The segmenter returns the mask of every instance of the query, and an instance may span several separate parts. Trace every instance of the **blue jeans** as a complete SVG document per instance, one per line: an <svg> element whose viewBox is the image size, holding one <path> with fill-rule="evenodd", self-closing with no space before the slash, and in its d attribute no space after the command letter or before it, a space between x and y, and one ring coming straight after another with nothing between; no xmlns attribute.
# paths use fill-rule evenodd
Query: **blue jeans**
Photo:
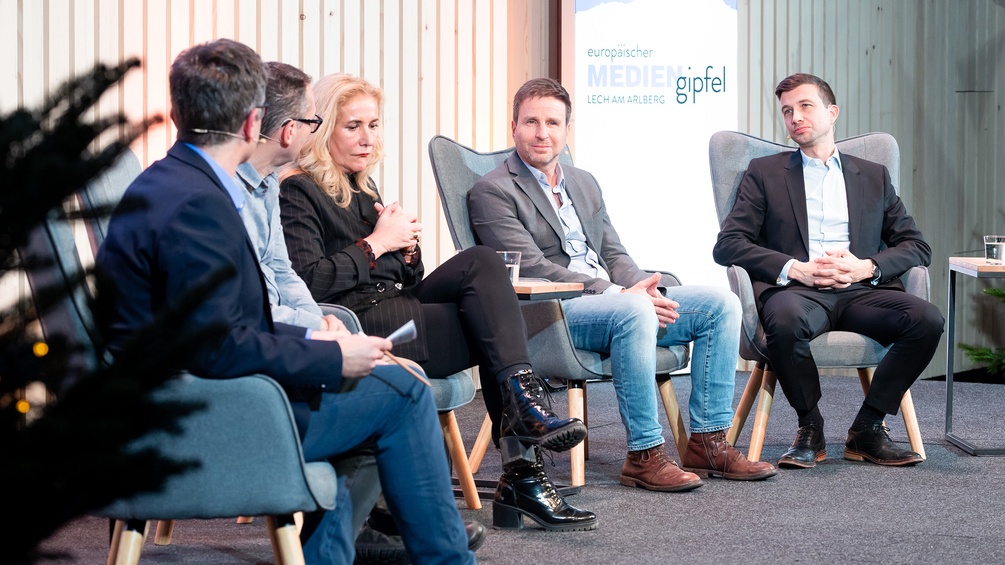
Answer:
<svg viewBox="0 0 1005 565"><path fill-rule="evenodd" d="M562 302L575 347L610 354L614 384L623 423L627 430L628 450L645 450L665 443L657 414L657 401L655 347L693 344L691 355L691 374L692 388L688 405L691 433L704 433L729 429L733 417L732 404L736 366L739 348L741 309L739 301L729 290L711 286L679 286L668 288L667 297L679 303L679 318L664 330L660 329L653 305L646 297L627 293L586 296Z"/></svg>
<svg viewBox="0 0 1005 565"><path fill-rule="evenodd" d="M467 549L467 535L452 493L446 457L433 399L429 388L397 366L381 366L359 382L355 390L343 394L323 393L319 411L312 412L303 443L305 461L314 461L332 458L367 444L374 448L381 485L389 510L395 518L412 563L475 563L474 554ZM335 510L326 511L318 527L304 545L306 563L353 563L355 533L352 526L353 508L347 476L340 476Z"/></svg>

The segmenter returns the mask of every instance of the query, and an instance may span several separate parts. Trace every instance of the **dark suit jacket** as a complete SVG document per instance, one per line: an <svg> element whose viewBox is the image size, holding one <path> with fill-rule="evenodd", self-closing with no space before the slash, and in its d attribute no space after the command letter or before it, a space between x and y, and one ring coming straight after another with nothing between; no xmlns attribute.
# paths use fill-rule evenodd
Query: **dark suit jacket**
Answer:
<svg viewBox="0 0 1005 565"><path fill-rule="evenodd" d="M406 290L423 279L422 254L415 256L413 265L407 265L401 253L386 253L377 259L376 267L371 270L367 256L355 242L373 232L378 217L373 203L380 201L358 191L346 208L342 208L306 174L298 174L285 179L281 183L280 210L288 252L294 269L307 285L316 302L344 305L356 313L365 331L371 335L386 336L409 320L415 320L419 339L396 346L395 354L422 363L430 357L425 343L426 329L420 302ZM384 291L375 290L378 283L383 285Z"/></svg>
<svg viewBox="0 0 1005 565"><path fill-rule="evenodd" d="M131 184L122 198L143 204L141 210L117 210L111 220L106 239L97 256L95 266L114 281L115 289L101 299L109 301L109 318L102 329L113 355L138 330L151 323L158 312L175 303L194 285L225 266L232 266L238 273L216 288L179 331L191 330L223 323L228 329L222 341L208 345L185 367L195 375L211 378L225 378L257 373L267 374L293 393L337 387L341 380L341 352L337 343L306 340L304 328L272 323L264 281L256 255L236 207L211 167L188 146L178 141L163 159L154 163Z"/></svg>
<svg viewBox="0 0 1005 565"><path fill-rule="evenodd" d="M740 183L734 207L724 221L713 251L714 260L723 266L738 265L750 274L756 299L767 289L778 288L776 280L788 259L808 261L808 235L805 187L800 152L778 154L752 160ZM841 153L849 213L850 250L857 258L874 260L882 271L881 286L902 289L899 277L912 267L930 264L931 250L892 186L889 173L884 166Z"/></svg>
<svg viewBox="0 0 1005 565"><path fill-rule="evenodd" d="M468 193L468 205L473 231L480 242L496 250L521 251L521 276L565 282L583 282L586 293L602 293L612 283L568 270L571 258L564 250L565 235L557 213L535 177L514 151L506 161L476 182ZM582 225L589 246L596 251L602 265L616 284L629 287L648 276L627 253L607 213L599 185L590 173L568 165L562 165L566 189Z"/></svg>

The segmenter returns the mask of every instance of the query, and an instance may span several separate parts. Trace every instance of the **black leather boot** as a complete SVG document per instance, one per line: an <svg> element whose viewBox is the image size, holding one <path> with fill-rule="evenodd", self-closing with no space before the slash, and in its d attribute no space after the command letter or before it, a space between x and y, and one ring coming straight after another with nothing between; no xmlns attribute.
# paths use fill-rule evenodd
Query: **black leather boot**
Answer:
<svg viewBox="0 0 1005 565"><path fill-rule="evenodd" d="M514 436L525 442L536 444L543 448L558 452L567 451L581 442L587 435L586 425L578 418L560 419L551 410L541 380L530 370L522 370L513 374L501 385L504 405L501 417L501 436Z"/></svg>
<svg viewBox="0 0 1005 565"><path fill-rule="evenodd" d="M573 507L567 503L546 474L538 452L538 458L536 463L521 462L504 465L504 471L498 483L493 502L493 527L500 529L523 529L524 516L529 517L545 529L551 531L583 531L597 529L598 521L595 513Z"/></svg>

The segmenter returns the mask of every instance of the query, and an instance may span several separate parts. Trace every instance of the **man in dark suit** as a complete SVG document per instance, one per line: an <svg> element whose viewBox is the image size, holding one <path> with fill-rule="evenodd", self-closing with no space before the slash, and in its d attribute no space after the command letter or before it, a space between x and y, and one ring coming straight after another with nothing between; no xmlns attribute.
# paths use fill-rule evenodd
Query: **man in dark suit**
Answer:
<svg viewBox="0 0 1005 565"><path fill-rule="evenodd" d="M120 209L111 220L107 238L96 259L97 268L116 284L114 293L103 297L111 307L102 327L112 354L159 313L177 303L191 287L222 271L237 273L223 281L189 318L183 332L221 325L228 329L220 342L207 344L185 367L194 374L210 378L225 378L254 373L270 375L284 387L305 424L301 432L306 460L337 458L362 446L374 449L384 493L401 526L402 535L413 561L443 563L474 562L451 490L433 400L427 387L396 367L376 366L391 344L385 339L360 335L340 337L337 342L313 339L308 329L272 322L266 290L255 251L245 231L239 212L247 193L232 181L237 166L249 158L258 143L267 82L260 58L247 46L223 39L186 49L173 63L169 78L172 102L171 117L178 129L178 140L163 159L150 166L128 189L123 200L141 204L140 209ZM352 505L342 476L336 509L327 513L303 546L308 563L351 563L353 556ZM359 379L354 391L336 395L346 379Z"/></svg>
<svg viewBox="0 0 1005 565"><path fill-rule="evenodd" d="M896 414L902 397L932 358L945 322L935 305L904 292L899 277L914 266L930 264L931 250L892 186L889 172L881 165L836 152L834 129L839 112L831 87L819 77L797 73L781 81L775 91L790 138L799 145L800 150L752 160L740 184L736 203L724 222L712 255L720 265L737 265L749 271L766 336L771 366L786 397L799 414L799 429L792 447L780 458L779 467L809 468L826 458L823 421L817 405L821 395L818 372L808 343L827 330L855 331L892 347L877 368L870 389L848 433L844 458L894 466L920 463L921 457L892 443L882 422L887 414Z"/></svg>
<svg viewBox="0 0 1005 565"><path fill-rule="evenodd" d="M703 485L701 478L713 476L736 480L760 480L778 472L770 463L750 462L724 439L733 419L732 407L741 315L739 301L725 288L691 285L665 288L666 297L658 289L662 276L641 270L624 247L607 214L600 187L592 175L576 167L560 165L557 157L565 148L571 115L571 103L567 90L553 79L534 79L524 84L514 96L512 131L516 149L506 161L474 184L467 196L472 227L480 242L498 250L521 251L521 275L555 281L584 283L586 296L561 302L573 341L577 348L609 353L622 421L627 431L628 451L620 479L622 485L666 492L691 490ZM687 344L694 342L691 370L692 391L689 406L691 434L679 468L665 453L654 379L656 368L656 347Z"/></svg>

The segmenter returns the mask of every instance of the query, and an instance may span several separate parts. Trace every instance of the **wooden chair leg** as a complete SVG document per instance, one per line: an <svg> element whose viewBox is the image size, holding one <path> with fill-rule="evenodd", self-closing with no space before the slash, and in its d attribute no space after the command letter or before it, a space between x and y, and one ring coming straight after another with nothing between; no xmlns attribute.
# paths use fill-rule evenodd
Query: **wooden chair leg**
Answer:
<svg viewBox="0 0 1005 565"><path fill-rule="evenodd" d="M106 565L115 565L116 559L121 541L125 523L121 520L114 520L114 524L110 541L110 545L108 555L106 561Z"/></svg>
<svg viewBox="0 0 1005 565"><path fill-rule="evenodd" d="M867 395L871 386L872 376L872 368L858 368L857 371L862 389L864 395Z"/></svg>
<svg viewBox="0 0 1005 565"><path fill-rule="evenodd" d="M276 561L280 565L305 565L303 551L295 521L292 515L267 516L266 519Z"/></svg>
<svg viewBox="0 0 1005 565"><path fill-rule="evenodd" d="M753 370L742 395L734 415L731 427L727 434L727 440L731 445L735 445L740 433L742 430L762 384L765 365L759 361Z"/></svg>
<svg viewBox="0 0 1005 565"><path fill-rule="evenodd" d="M469 456L468 458L469 464L472 474L478 471L481 463L491 441L492 424L490 416L486 414Z"/></svg>
<svg viewBox="0 0 1005 565"><path fill-rule="evenodd" d="M760 460L761 450L762 450L768 417L771 409L776 381L775 375L769 370L765 370L762 379L760 391L751 437L750 445L747 456L748 460L756 462Z"/></svg>
<svg viewBox="0 0 1005 565"><path fill-rule="evenodd" d="M253 523L254 517L250 516L239 516L236 520L237 525L238 524L248 524Z"/></svg>
<svg viewBox="0 0 1005 565"><path fill-rule="evenodd" d="M581 381L568 381L568 390L569 416L575 418L583 418L585 415L585 384ZM585 484L585 440L570 450L571 480L572 486L581 486Z"/></svg>
<svg viewBox="0 0 1005 565"><path fill-rule="evenodd" d="M685 428L675 392L672 385L670 377L665 380L658 383L659 393L662 400L673 437L680 457L682 458L685 452L688 438L687 432Z"/></svg>
<svg viewBox="0 0 1005 565"><path fill-rule="evenodd" d="M132 520L126 521L116 520L111 543L107 560L107 565L137 565L141 553L146 530L149 522Z"/></svg>
<svg viewBox="0 0 1005 565"><path fill-rule="evenodd" d="M174 520L158 520L155 532L154 541L155 545L169 545L171 542L173 532Z"/></svg>
<svg viewBox="0 0 1005 565"><path fill-rule="evenodd" d="M915 410L912 396L909 389L905 394L901 401L900 408L910 442L911 449L920 455L923 459L927 459Z"/></svg>
<svg viewBox="0 0 1005 565"><path fill-rule="evenodd" d="M468 509L477 510L481 508L480 500L464 447L454 411L448 412L439 414L439 419L442 430L456 475Z"/></svg>

